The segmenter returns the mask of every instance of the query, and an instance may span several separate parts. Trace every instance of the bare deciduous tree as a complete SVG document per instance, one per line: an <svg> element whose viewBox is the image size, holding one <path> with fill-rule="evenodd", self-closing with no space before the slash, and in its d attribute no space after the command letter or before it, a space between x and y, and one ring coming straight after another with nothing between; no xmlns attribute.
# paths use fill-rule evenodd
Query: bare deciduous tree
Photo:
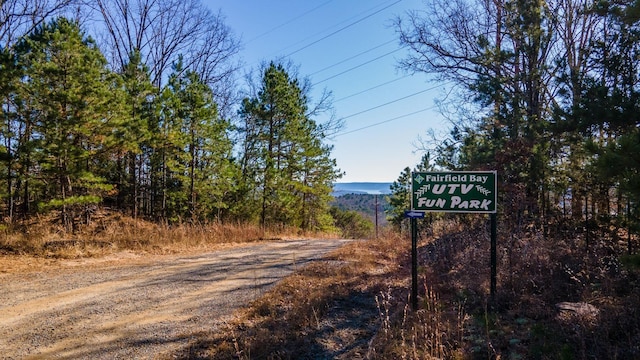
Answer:
<svg viewBox="0 0 640 360"><path fill-rule="evenodd" d="M474 82L478 74L482 72L486 67L482 62L485 50L478 40L482 38L486 41L493 41L496 21L493 14L497 12L491 8L491 1L450 0L452 1L433 1L425 2L425 9L408 12L404 18L400 17L396 19L395 26L401 42L411 50L410 54L400 62L400 67L413 72L422 72L431 73L443 79L454 80L459 83L469 85Z"/></svg>
<svg viewBox="0 0 640 360"><path fill-rule="evenodd" d="M225 25L222 14L213 12L197 0L97 0L91 3L105 29L105 36L100 37L101 45L115 70L122 69L135 49L140 51L143 62L149 67L153 84L159 87L165 82L172 65L181 57L184 70L192 70L199 74L202 80L213 89L222 111L234 100L233 95L229 90L234 88L234 75L239 66L235 58L240 46L229 27Z"/></svg>
<svg viewBox="0 0 640 360"><path fill-rule="evenodd" d="M591 36L598 20L590 7L592 2L584 0L432 0L424 2L424 10L410 12L395 21L396 30L402 42L411 52L399 65L407 71L428 73L441 80L449 80L461 89L459 102L463 104L475 103L478 107L475 124L460 124L455 131L470 131L469 136L492 142L484 156L464 160L481 167L503 167L511 169L514 181L526 184L529 211L537 211L536 202L543 210L548 205L545 198L540 198L536 190L548 188L550 165L549 124L561 98L561 89L579 97L580 76L585 74ZM472 158L482 151L475 148L471 153ZM515 157L515 149L521 152Z"/></svg>
<svg viewBox="0 0 640 360"><path fill-rule="evenodd" d="M70 8L77 0L0 0L0 47L10 47L20 37L27 34L48 19Z"/></svg>
<svg viewBox="0 0 640 360"><path fill-rule="evenodd" d="M543 107L552 104L557 100L558 84L553 81L562 72L570 73L574 88L579 80L575 77L588 71L586 60L589 54L590 42L600 20L590 9L592 1L582 0L557 0L541 2L532 9L531 16L526 8L533 3L514 0L433 0L425 2L424 9L409 12L395 21L395 27L401 42L410 50L410 54L398 64L406 71L428 73L440 79L452 81L466 89L475 89L479 78L496 78L495 86L502 86L502 91L514 93L526 91L526 76L536 76L543 100ZM487 105L494 107L497 99ZM536 21L532 16L540 16Z"/></svg>

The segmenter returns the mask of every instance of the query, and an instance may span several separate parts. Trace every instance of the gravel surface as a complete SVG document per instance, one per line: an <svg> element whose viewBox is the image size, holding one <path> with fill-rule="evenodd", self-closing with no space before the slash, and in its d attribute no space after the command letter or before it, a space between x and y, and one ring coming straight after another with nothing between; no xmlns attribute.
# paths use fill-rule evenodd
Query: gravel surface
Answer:
<svg viewBox="0 0 640 360"><path fill-rule="evenodd" d="M305 264L344 244L348 240L296 240L254 244L203 254L188 256L155 256L148 259L124 259L107 263L90 265L79 263L48 267L46 271L5 274L0 275L0 359L150 359L162 354L166 355L186 345L199 332L214 329L232 316L234 310L256 298L275 283Z"/></svg>

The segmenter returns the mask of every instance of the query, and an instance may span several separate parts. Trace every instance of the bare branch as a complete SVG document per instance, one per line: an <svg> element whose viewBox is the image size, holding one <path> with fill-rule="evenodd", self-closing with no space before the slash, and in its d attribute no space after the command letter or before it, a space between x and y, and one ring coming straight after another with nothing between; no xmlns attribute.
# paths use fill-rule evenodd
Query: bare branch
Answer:
<svg viewBox="0 0 640 360"><path fill-rule="evenodd" d="M2 0L0 3L0 47L11 47L18 39L18 38L31 32L45 21L70 9L72 5L77 4L77 0Z"/></svg>
<svg viewBox="0 0 640 360"><path fill-rule="evenodd" d="M95 0L93 8L104 25L107 36L101 42L101 46L111 59L113 68L118 72L125 65L131 52L139 50L144 63L149 67L152 81L157 87L161 87L166 81L173 64L182 56L182 67L184 71L190 70L198 73L203 81L211 87L221 108L222 113L230 111L231 102L236 99L232 92L234 88L235 76L239 66L235 59L240 47L230 29L225 25L223 16L219 13L215 14L203 5L200 0Z"/></svg>

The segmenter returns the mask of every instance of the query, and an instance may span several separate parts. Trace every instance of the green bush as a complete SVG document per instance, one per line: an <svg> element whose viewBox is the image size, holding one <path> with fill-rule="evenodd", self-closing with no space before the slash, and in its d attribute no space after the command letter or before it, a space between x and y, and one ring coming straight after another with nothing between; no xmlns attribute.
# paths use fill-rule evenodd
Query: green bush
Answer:
<svg viewBox="0 0 640 360"><path fill-rule="evenodd" d="M374 224L358 212L351 210L342 210L335 206L330 208L330 213L335 222L335 226L340 229L343 237L348 238L363 238L370 237L374 228Z"/></svg>

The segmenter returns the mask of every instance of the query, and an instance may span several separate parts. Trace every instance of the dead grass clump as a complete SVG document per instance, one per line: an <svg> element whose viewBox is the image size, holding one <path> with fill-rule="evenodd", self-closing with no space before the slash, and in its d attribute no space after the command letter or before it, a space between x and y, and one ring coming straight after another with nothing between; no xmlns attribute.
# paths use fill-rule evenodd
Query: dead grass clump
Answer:
<svg viewBox="0 0 640 360"><path fill-rule="evenodd" d="M367 355L368 359L435 359L456 358L457 348L456 340L451 336L460 333L453 330L449 315L444 310L438 300L436 294L428 289L422 298L422 303L419 310L415 311L410 310L409 304L395 300L387 293L383 292L375 298L379 312L381 326L377 334L370 343Z"/></svg>
<svg viewBox="0 0 640 360"><path fill-rule="evenodd" d="M453 309L456 303L463 303L468 316L459 348L464 357L473 359L498 358L607 358L630 359L640 358L640 284L638 272L629 258L615 255L626 251L604 232L581 233L577 231L549 231L546 237L543 230L530 227L500 224L498 243L498 292L494 303L489 297L489 250L488 225L483 219L469 223L466 230L444 234L436 234L437 238L420 249L420 263L432 289L439 295L439 303L445 309ZM591 309L587 315L577 311L566 313L561 304L579 304L581 309ZM449 345L454 344L449 336ZM456 357L450 353L445 357Z"/></svg>
<svg viewBox="0 0 640 360"><path fill-rule="evenodd" d="M455 278L447 274L439 274L432 268L426 265L425 256L435 263L443 261L454 267L452 259L445 260L445 256L451 255L452 245L446 239L444 246L437 248L431 246L432 238L424 238L418 255L424 258L419 261L419 275L422 280L420 288L418 310L414 311L410 309L408 293L410 284L410 256L407 248L402 254L402 258L398 259L402 270L396 272L398 279L396 289L389 288L376 296L376 301L380 325L375 337L369 343L366 359L453 359L462 358L463 351L462 344L468 317L464 300L457 299L455 291L450 291L444 300L439 292L447 289L440 287L436 290L435 286ZM444 231L459 230L459 225L453 221L436 225ZM461 285L460 281L458 284L449 284L457 290ZM442 234L438 231L433 231L434 235ZM409 246L407 239L403 239L405 243ZM473 239L468 240L473 243Z"/></svg>
<svg viewBox="0 0 640 360"><path fill-rule="evenodd" d="M572 232L574 238L564 237L563 233L550 231L549 236L533 227L508 228L508 224L503 224L498 241L498 293L493 303L489 296L490 263L489 226L485 220L478 219L461 226L458 221L450 220L436 223L428 233L432 238L424 235L419 250L419 271L424 281L421 290L419 311L413 312L407 307L408 299L391 290L380 292L376 297L379 329L369 345L366 359L422 359L553 358L579 359L596 358L640 359L640 273L634 264L635 256L616 257L623 251L615 248L615 241L601 234L600 238L591 233L588 244L583 234ZM397 272L407 282L409 257L407 253L404 258L399 258ZM589 309L588 313L577 311L565 313L562 304L578 304L579 309Z"/></svg>
<svg viewBox="0 0 640 360"><path fill-rule="evenodd" d="M52 258L68 258L97 257L121 251L131 251L160 254L165 253L174 253L213 249L222 245L290 237L311 236L318 234L301 234L300 230L285 228L264 229L256 225L248 223L233 222L192 223L173 224L157 223L129 217L117 212L98 210L93 214L88 224L80 225L71 231L60 225L58 220L59 216L53 213L47 216L40 216L4 227L4 233L0 233L0 255L23 255Z"/></svg>
<svg viewBox="0 0 640 360"><path fill-rule="evenodd" d="M375 299L376 294L393 284L395 266L390 264L398 261L393 254L398 254L397 238L353 242L343 247L322 260L313 262L279 283L270 291L255 301L234 321L227 326L193 343L178 356L182 358L249 359L305 359L309 358L332 359L350 359L360 357L367 352L368 342L378 330L378 320Z"/></svg>
<svg viewBox="0 0 640 360"><path fill-rule="evenodd" d="M489 296L489 233L486 219L472 220L460 217L437 222L421 239L419 258L421 283L419 309L413 312L409 307L410 262L408 237L385 233L380 240L356 242L346 246L320 263L309 266L280 284L271 292L258 300L233 324L202 341L194 343L187 353L192 357L248 359L256 358L275 359L307 358L428 359L580 359L599 358L640 359L640 273L631 259L615 256L621 253L606 236L596 237L592 233L587 244L584 234L550 231L548 236L534 227L501 225L498 242L498 291L494 302Z"/></svg>

